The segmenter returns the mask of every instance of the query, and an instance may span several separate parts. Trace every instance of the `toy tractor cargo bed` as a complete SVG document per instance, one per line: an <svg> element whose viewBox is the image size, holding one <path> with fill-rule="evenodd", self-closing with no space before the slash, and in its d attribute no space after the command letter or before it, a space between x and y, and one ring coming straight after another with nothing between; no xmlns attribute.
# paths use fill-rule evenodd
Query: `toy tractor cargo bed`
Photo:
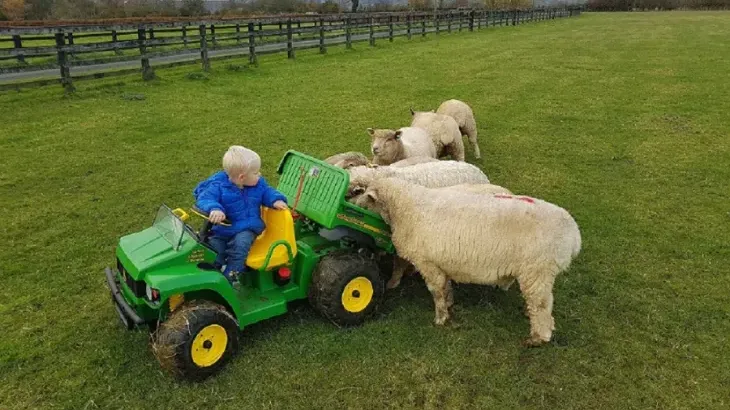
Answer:
<svg viewBox="0 0 730 410"><path fill-rule="evenodd" d="M339 226L350 227L373 237L380 248L393 253L390 229L380 215L347 202L345 198L349 185L349 173L343 169L334 166L315 158L290 149L281 160L277 172L281 175L277 189L286 196L289 204L297 212L327 229L333 229Z"/></svg>

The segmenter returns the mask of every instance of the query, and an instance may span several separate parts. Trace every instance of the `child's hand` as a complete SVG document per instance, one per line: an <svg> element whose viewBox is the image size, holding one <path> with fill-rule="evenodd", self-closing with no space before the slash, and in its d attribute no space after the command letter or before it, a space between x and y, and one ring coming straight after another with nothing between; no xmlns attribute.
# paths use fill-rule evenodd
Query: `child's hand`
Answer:
<svg viewBox="0 0 730 410"><path fill-rule="evenodd" d="M284 210L289 208L288 207L287 205L284 201L278 200L273 204L273 208L280 210Z"/></svg>
<svg viewBox="0 0 730 410"><path fill-rule="evenodd" d="M210 222L217 224L223 221L226 217L226 216L222 211L218 210L213 210L215 211L210 212L209 217Z"/></svg>

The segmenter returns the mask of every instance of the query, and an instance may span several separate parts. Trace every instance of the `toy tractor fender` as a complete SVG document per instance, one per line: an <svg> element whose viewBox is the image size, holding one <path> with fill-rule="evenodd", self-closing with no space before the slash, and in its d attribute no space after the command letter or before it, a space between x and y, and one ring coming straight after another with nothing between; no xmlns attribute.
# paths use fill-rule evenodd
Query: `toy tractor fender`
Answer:
<svg viewBox="0 0 730 410"><path fill-rule="evenodd" d="M168 315L185 303L195 300L212 302L222 306L237 319L242 313L235 292L226 279L219 271L196 269L186 273L177 271L174 275L149 276L148 281L151 288L160 292L165 297L160 300L159 321L162 322L166 320Z"/></svg>

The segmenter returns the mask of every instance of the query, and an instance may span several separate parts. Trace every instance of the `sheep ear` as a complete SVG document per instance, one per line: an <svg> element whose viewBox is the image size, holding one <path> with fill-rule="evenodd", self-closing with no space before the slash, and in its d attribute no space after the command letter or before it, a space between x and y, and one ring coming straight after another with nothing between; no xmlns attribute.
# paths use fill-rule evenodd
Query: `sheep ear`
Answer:
<svg viewBox="0 0 730 410"><path fill-rule="evenodd" d="M367 130L368 134L372 137L374 135L374 131L376 131L372 128L367 128Z"/></svg>
<svg viewBox="0 0 730 410"><path fill-rule="evenodd" d="M365 188L360 186L357 186L352 188L350 193L351 193L352 196L360 195L364 193L365 193Z"/></svg>
<svg viewBox="0 0 730 410"><path fill-rule="evenodd" d="M396 140L400 139L401 135L402 137L402 131L400 130L396 130L398 131L395 131L394 137Z"/></svg>
<svg viewBox="0 0 730 410"><path fill-rule="evenodd" d="M411 106L410 108L410 112L412 116L415 115L415 112Z"/></svg>
<svg viewBox="0 0 730 410"><path fill-rule="evenodd" d="M364 194L370 201L375 202L377 202L378 198L377 193L373 190L369 190Z"/></svg>

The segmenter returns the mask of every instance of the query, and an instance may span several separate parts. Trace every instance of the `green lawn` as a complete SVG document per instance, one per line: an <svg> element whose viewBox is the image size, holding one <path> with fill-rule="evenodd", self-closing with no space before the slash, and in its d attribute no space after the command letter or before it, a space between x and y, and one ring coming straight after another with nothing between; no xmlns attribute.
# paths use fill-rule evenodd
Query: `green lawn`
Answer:
<svg viewBox="0 0 730 410"><path fill-rule="evenodd" d="M730 228L730 81L730 12L673 12L669 13L595 14L511 28L381 42L375 47L331 48L326 56L301 51L294 62L281 55L265 56L257 69L227 70L226 65L245 61L215 62L208 80L190 79L191 66L159 71L160 80L145 84L136 76L77 83L78 93L65 98L59 86L0 94L0 196L4 215L0 262L0 408L138 409L165 408L362 408L720 409L730 406ZM181 383L161 372L149 349L147 333L122 331L109 299L101 269L112 263L117 237L149 225L159 204L189 206L194 185L219 167L221 155L230 144L244 144L261 153L264 175L276 183L275 166L289 147L322 157L338 152L368 149L367 127L397 127L409 124L408 108L431 109L447 98L460 98L472 104L480 128L481 162L467 152L467 160L479 164L496 184L559 204L573 213L581 228L584 248L570 270L558 278L555 290L556 333L552 344L532 350L519 347L529 328L516 287L506 293L486 287L459 285L455 291L457 328L433 327L433 302L421 279L413 276L389 294L377 317L359 329L341 330L321 318L305 303L295 305L289 314L244 330L242 351L220 375L200 384Z"/></svg>

